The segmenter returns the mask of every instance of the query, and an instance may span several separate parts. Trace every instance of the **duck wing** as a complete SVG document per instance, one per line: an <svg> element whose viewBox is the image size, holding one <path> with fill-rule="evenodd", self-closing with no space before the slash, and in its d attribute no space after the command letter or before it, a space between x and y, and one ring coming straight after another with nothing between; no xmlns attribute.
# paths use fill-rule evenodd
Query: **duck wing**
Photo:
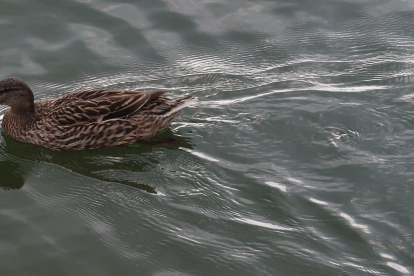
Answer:
<svg viewBox="0 0 414 276"><path fill-rule="evenodd" d="M83 124L118 118L124 118L138 111L148 102L155 100L161 95L165 93L165 91L159 90L147 92L123 90L89 90L69 94L54 100L49 107L53 111L48 115L61 125Z"/></svg>

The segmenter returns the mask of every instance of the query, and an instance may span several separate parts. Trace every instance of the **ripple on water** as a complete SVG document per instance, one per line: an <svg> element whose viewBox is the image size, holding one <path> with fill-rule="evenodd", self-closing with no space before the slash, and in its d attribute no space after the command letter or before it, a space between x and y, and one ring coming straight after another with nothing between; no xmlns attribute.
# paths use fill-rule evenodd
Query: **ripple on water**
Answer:
<svg viewBox="0 0 414 276"><path fill-rule="evenodd" d="M90 275L117 274L134 275L138 269L143 274L226 274L273 275L314 273L320 275L369 275L411 274L410 221L411 204L413 100L412 8L408 1L323 1L319 4L269 1L129 1L118 3L110 1L62 1L59 6L39 3L21 21L21 6L11 3L4 3L5 14L0 20L5 29L0 54L3 76L21 74L33 88L37 99L45 99L84 89L165 89L175 96L194 95L201 99L197 106L185 110L168 131L159 137L176 137L177 145L140 145L71 153L56 153L0 137L0 186L2 226L7 240L1 240L3 255L1 267L10 267L22 275L44 266L50 274L55 264L66 267L53 274L79 274L80 269ZM10 257L19 252L17 265ZM20 185L4 185L4 179ZM0 107L0 121L6 109ZM38 21L39 13L48 20Z"/></svg>
<svg viewBox="0 0 414 276"><path fill-rule="evenodd" d="M337 143L353 145L357 144L360 140L363 140L363 138L359 132L347 129L342 129L331 127L327 128L327 130L331 133L333 137L329 140L329 144L334 145L332 146L338 147Z"/></svg>

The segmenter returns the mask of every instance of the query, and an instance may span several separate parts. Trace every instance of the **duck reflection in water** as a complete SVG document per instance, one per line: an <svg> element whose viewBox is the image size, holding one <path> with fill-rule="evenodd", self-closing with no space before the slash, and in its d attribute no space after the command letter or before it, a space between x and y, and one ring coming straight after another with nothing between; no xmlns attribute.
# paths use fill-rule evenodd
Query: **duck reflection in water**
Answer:
<svg viewBox="0 0 414 276"><path fill-rule="evenodd" d="M136 177L137 173L149 172L156 170L157 165L163 160L165 151L176 151L180 148L194 148L188 139L178 136L174 136L171 130L167 130L157 136L154 140L143 143L136 143L131 145L96 149L84 151L77 151L59 152L33 145L19 142L11 138L1 130L2 140L0 146L0 167L2 176L0 180L0 187L6 190L22 188L28 178L33 172L34 167L37 163L41 162L58 165L84 176L110 183L115 183L122 184L137 188L147 192L157 194L156 188L143 183ZM151 155L151 159L146 157Z"/></svg>
<svg viewBox="0 0 414 276"><path fill-rule="evenodd" d="M4 161L1 157L0 162L1 174L0 183L0 187L6 190L11 190L18 189L22 188L25 182L27 171L26 165L15 160L11 160L5 159Z"/></svg>

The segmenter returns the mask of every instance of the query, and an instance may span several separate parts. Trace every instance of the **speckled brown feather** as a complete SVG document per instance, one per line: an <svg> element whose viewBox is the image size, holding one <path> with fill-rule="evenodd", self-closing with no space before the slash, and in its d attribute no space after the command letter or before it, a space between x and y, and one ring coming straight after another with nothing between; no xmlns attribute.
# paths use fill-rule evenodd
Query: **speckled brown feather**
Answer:
<svg viewBox="0 0 414 276"><path fill-rule="evenodd" d="M13 112L13 108L7 111L3 119L3 127L8 135L21 142L32 143L56 150L77 150L129 144L150 138L168 127L179 113L181 108L196 99L192 97L177 99L172 99L162 96L165 92L160 90L148 92L105 90L90 90L68 94L57 99L34 102L34 108L35 112L24 114Z"/></svg>

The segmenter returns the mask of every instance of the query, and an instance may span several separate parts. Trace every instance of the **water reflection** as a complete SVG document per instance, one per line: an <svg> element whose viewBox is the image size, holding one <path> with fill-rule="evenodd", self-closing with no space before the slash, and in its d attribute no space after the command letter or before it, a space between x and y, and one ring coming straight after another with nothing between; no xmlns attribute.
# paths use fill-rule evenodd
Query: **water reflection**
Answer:
<svg viewBox="0 0 414 276"><path fill-rule="evenodd" d="M25 178L29 171L26 171L22 163L18 162L14 160L9 160L5 157L4 160L0 160L1 175L0 180L0 187L6 190L11 190L18 189L22 188L25 182Z"/></svg>
<svg viewBox="0 0 414 276"><path fill-rule="evenodd" d="M151 140L143 143L138 143L128 146L110 147L91 150L64 152L55 151L37 146L18 142L1 132L3 140L0 149L0 160L1 174L0 187L6 190L22 188L28 176L33 172L33 168L36 163L41 162L58 165L84 176L107 182L113 182L134 187L150 193L157 193L155 188L132 177L127 176L131 174L146 172L153 170L162 160L162 156L158 156L155 152L160 150L167 151L176 151L182 148L192 149L193 146L188 139L174 135L169 129Z"/></svg>

